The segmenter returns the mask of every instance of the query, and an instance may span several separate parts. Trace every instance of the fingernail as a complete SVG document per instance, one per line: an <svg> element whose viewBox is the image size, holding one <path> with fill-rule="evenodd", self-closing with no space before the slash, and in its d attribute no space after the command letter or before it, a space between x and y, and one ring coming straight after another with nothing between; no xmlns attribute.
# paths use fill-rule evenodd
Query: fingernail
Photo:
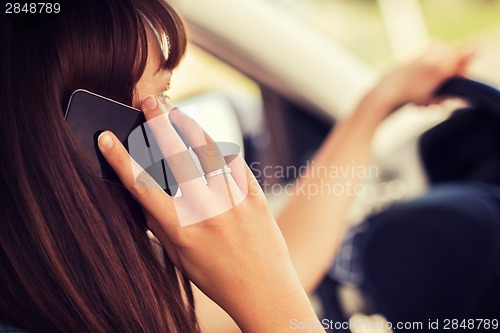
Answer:
<svg viewBox="0 0 500 333"><path fill-rule="evenodd" d="M102 151L106 151L110 149L114 144L113 140L111 136L111 135L105 131L101 133L98 138L98 142L99 146Z"/></svg>
<svg viewBox="0 0 500 333"><path fill-rule="evenodd" d="M158 107L156 106L158 105L156 99L152 94L144 99L142 103L143 107L147 110L152 110Z"/></svg>
<svg viewBox="0 0 500 333"><path fill-rule="evenodd" d="M179 109L180 108L174 107L170 110L170 114L174 116L185 116L186 114L186 113Z"/></svg>

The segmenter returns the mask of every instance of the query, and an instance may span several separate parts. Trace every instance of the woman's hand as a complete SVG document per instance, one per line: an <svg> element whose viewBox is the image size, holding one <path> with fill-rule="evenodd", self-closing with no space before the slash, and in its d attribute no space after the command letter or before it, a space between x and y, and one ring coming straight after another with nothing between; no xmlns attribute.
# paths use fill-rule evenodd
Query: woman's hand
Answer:
<svg viewBox="0 0 500 333"><path fill-rule="evenodd" d="M435 102L433 94L438 87L447 79L453 76L460 75L464 75L473 53L469 50L458 51L438 42L435 42L426 48L422 54L413 60L405 64L398 66L381 79L378 85L374 89L372 94L379 94L381 98L385 98L392 107L393 110L407 103L414 103L418 105L427 105Z"/></svg>
<svg viewBox="0 0 500 333"><path fill-rule="evenodd" d="M289 331L291 319L311 321L317 320L306 295L292 266L284 240L270 211L259 185L239 154L228 163L230 170L224 169L225 161L217 146L195 121L176 109L169 111L151 95L143 103L143 110L149 126L163 155L179 185L182 195L175 198L168 196L159 185L140 168L113 134L105 131L99 138L99 146L105 158L118 175L125 186L142 205L149 216L149 227L162 243L173 262L205 293L227 311L245 332L274 332ZM173 127L173 122L198 156L205 174L209 174L205 183L185 145ZM227 173L213 172L222 168Z"/></svg>

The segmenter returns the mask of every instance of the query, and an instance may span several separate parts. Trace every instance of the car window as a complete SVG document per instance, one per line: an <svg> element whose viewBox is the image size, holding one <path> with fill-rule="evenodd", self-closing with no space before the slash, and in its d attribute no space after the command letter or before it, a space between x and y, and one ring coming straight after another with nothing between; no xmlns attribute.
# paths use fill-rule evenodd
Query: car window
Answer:
<svg viewBox="0 0 500 333"><path fill-rule="evenodd" d="M442 40L453 45L463 46L471 43L489 48L497 48L500 37L500 1L496 0L407 0L403 1L391 0L266 0L293 12L301 17L361 57L369 63L379 68L384 68L392 63L395 57L393 46L394 39L400 38L401 42L410 44L419 42L423 39L434 38Z"/></svg>

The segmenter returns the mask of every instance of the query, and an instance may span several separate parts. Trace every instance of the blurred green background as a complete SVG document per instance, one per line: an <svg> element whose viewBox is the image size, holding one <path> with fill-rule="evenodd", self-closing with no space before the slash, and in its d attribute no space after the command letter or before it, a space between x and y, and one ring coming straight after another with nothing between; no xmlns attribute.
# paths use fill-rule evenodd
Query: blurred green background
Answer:
<svg viewBox="0 0 500 333"><path fill-rule="evenodd" d="M476 54L469 68L468 76L500 87L500 0L261 0L295 16L298 16L328 38L346 48L380 73L386 71L405 55L404 51L430 39L437 39L456 47L469 47L476 50ZM191 45L180 69L175 72L175 82L170 94L175 101L202 91L218 89L232 89L240 87L251 95L258 95L258 88L253 82L229 66L195 46Z"/></svg>
<svg viewBox="0 0 500 333"><path fill-rule="evenodd" d="M374 0L268 0L280 5L287 7L330 36L357 54L366 61L378 68L385 67L394 61L378 2ZM439 39L456 46L473 46L479 41L500 38L500 1L496 0L420 0L419 2L428 33L431 37Z"/></svg>

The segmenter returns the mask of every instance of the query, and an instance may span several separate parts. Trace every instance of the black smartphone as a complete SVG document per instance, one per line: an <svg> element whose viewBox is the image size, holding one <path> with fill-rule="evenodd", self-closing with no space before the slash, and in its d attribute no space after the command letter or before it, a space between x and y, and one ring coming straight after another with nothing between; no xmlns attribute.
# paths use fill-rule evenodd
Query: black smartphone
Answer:
<svg viewBox="0 0 500 333"><path fill-rule="evenodd" d="M159 149L141 111L132 107L83 89L79 89L73 92L69 100L65 116L66 123L78 144L91 164L94 174L102 180L113 184L123 186L119 178L103 157L98 147L97 140L99 135L105 130L112 131L133 157L157 182L170 195L175 195L178 187L167 165L163 159Z"/></svg>
<svg viewBox="0 0 500 333"><path fill-rule="evenodd" d="M69 100L65 116L66 123L78 144L90 162L93 171L96 176L105 181L118 185L122 185L117 175L104 159L97 146L97 138L104 130L108 130L112 131L128 150L128 136L134 129L142 125L145 121L143 114L139 110L83 89L80 89L73 92Z"/></svg>

